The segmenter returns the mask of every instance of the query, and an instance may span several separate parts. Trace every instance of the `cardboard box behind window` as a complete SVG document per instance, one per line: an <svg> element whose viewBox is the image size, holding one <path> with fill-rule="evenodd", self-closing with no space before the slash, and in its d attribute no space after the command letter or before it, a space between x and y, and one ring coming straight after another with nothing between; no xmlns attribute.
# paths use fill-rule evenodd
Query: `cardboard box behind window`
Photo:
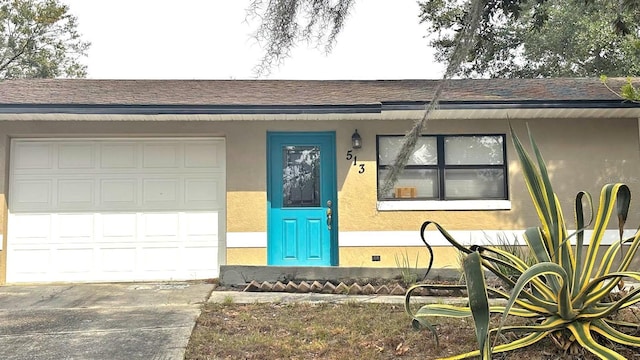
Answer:
<svg viewBox="0 0 640 360"><path fill-rule="evenodd" d="M417 195L417 191L416 187L399 187L395 188L395 197L398 198L415 198Z"/></svg>

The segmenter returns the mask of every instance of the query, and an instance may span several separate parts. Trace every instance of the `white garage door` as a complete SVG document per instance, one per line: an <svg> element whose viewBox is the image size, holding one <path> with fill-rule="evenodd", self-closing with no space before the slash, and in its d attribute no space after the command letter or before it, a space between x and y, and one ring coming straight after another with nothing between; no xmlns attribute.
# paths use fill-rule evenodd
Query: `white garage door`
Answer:
<svg viewBox="0 0 640 360"><path fill-rule="evenodd" d="M11 143L8 234L7 249L7 282L100 281L179 280L217 277L224 253L225 215L225 140L219 138L175 139L14 139Z"/></svg>

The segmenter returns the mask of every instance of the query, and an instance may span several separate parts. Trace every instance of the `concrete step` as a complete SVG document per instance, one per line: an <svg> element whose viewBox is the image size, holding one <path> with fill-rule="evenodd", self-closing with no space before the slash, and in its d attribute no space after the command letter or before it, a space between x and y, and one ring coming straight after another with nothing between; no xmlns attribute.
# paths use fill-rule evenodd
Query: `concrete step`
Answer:
<svg viewBox="0 0 640 360"><path fill-rule="evenodd" d="M328 281L338 284L342 282L352 282L357 280L360 284L382 280L387 282L401 280L401 269L397 268L351 267L299 267L265 266L223 265L220 271L220 284L224 286L243 286L253 281L261 283L266 281L272 283L279 281L285 284L291 281L299 282L304 281L310 282L317 281L323 283ZM448 268L449 269L432 269L427 278L431 280L456 281L460 279L460 270ZM418 281L423 279L427 269L413 269Z"/></svg>

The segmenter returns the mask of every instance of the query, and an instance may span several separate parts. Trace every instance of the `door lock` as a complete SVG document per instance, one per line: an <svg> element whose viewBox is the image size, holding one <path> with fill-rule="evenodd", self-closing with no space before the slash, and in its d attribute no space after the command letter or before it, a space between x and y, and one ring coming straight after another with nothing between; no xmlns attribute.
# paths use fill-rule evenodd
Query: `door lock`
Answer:
<svg viewBox="0 0 640 360"><path fill-rule="evenodd" d="M330 231L332 228L332 210L331 205L332 207L332 202L333 201L329 200L327 202L327 207L328 207L326 211L327 221L327 226Z"/></svg>

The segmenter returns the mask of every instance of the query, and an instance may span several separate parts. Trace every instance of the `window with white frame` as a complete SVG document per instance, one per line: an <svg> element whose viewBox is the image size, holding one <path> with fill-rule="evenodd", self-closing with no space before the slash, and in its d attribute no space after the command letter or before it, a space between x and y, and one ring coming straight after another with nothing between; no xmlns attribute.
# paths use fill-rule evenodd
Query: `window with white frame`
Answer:
<svg viewBox="0 0 640 360"><path fill-rule="evenodd" d="M505 134L489 134L487 135L424 135L419 138L405 168L400 174L394 187L386 193L378 195L380 201L393 200L508 200ZM402 145L403 135L377 135L378 166L378 186L381 187Z"/></svg>

